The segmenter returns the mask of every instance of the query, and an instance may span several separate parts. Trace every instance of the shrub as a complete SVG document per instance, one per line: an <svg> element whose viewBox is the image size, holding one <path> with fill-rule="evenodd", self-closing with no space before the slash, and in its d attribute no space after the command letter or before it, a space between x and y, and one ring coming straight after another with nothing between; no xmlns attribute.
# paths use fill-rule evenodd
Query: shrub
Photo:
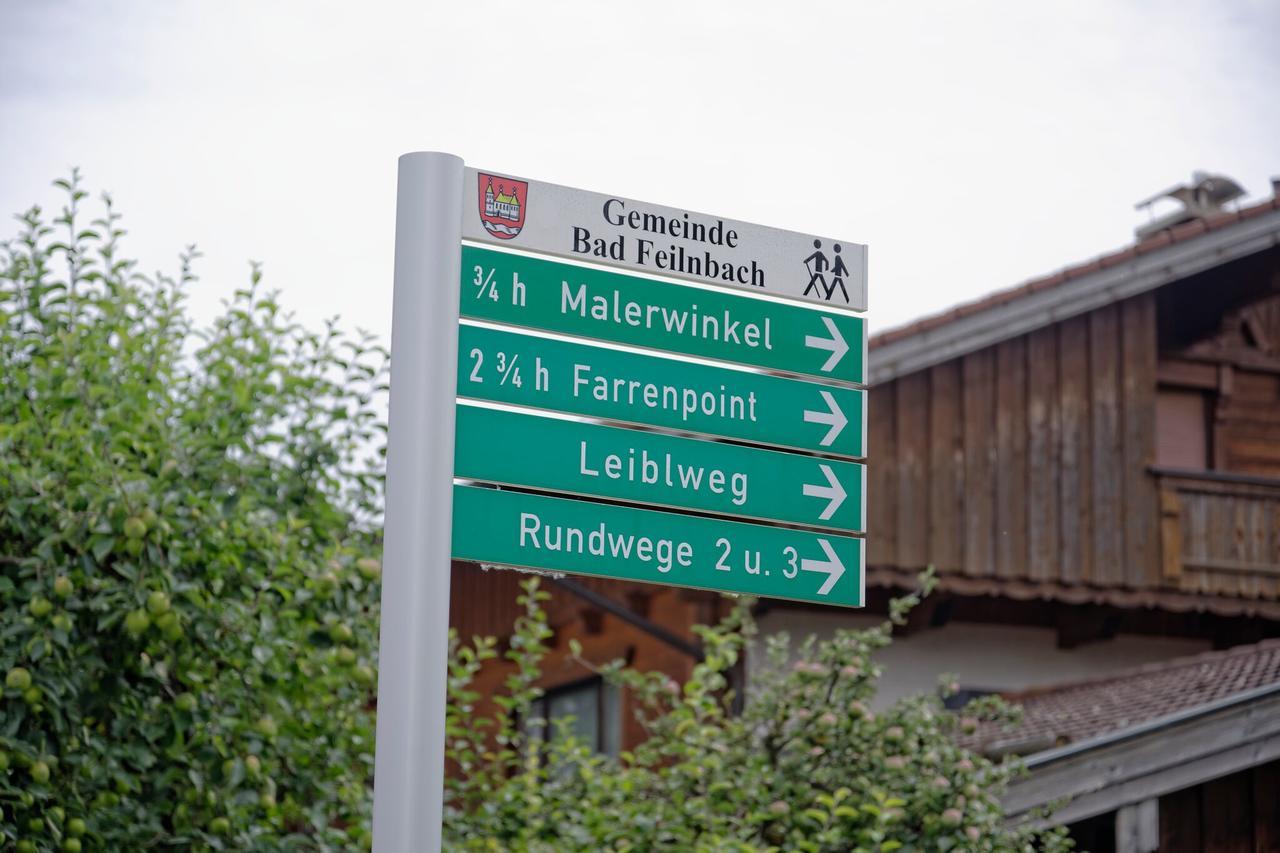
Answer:
<svg viewBox="0 0 1280 853"><path fill-rule="evenodd" d="M636 697L649 739L615 760L592 754L563 727L549 742L529 736L546 722L531 718L549 631L536 580L531 580L521 599L524 609L505 655L514 666L494 714L477 718L478 694L469 687L480 668L499 653L492 637L454 644L448 720L449 756L459 772L447 784L445 838L450 847L479 850L904 850L1058 850L1071 847L1062 831L1006 827L999 796L1020 767L1016 762L995 764L958 746L956 737L977 718L1008 719L1012 710L993 699L969 704L962 718L944 709L939 695L911 697L878 714L869 710L879 672L869 655L890 641L891 621L869 630L842 631L829 641L808 640L793 650L784 634L767 639L767 665L756 667L742 713L734 714L729 674L755 634L746 600L719 626L697 628L706 656L683 686L658 673L637 673L614 664L600 670ZM900 621L916 596L894 602L891 620Z"/></svg>
<svg viewBox="0 0 1280 853"><path fill-rule="evenodd" d="M86 227L81 207L86 196L76 176L59 183L69 200L59 216L47 223L38 207L21 216L21 232L0 247L0 587L0 673L6 674L0 705L0 848L135 850L151 847L347 849L367 842L373 738L372 688L362 674L375 663L378 583L367 564L380 554L374 531L380 484L367 450L381 439L376 404L386 362L383 350L329 328L317 336L297 326L261 288L258 267L209 328L198 329L186 315L183 293L195 284L194 247L183 254L178 277L142 277L120 254L121 225L108 197L101 216Z"/></svg>

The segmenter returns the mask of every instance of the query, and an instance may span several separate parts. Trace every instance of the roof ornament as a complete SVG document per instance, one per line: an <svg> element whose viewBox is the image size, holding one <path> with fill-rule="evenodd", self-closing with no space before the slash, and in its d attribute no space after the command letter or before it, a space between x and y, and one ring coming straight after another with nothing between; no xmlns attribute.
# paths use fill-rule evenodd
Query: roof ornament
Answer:
<svg viewBox="0 0 1280 853"><path fill-rule="evenodd" d="M1200 219L1205 219L1225 211L1227 204L1245 195L1243 188L1229 177L1198 171L1193 172L1191 182L1171 187L1135 205L1136 210L1146 208L1152 217L1149 222L1134 229L1137 240L1143 240L1165 229ZM1157 217L1153 207L1166 197L1182 204L1180 209Z"/></svg>

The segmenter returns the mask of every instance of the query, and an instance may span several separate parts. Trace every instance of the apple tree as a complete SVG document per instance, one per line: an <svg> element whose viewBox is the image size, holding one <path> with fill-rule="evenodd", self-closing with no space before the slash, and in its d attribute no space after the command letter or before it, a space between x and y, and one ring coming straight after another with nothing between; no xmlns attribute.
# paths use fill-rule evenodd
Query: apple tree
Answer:
<svg viewBox="0 0 1280 853"><path fill-rule="evenodd" d="M262 287L257 267L213 324L200 328L189 318L183 295L197 284L190 249L175 276L145 276L120 253L124 231L108 197L88 222L86 195L75 176L59 183L67 203L52 220L33 207L0 250L0 724L0 848L24 851L174 849L353 849L369 842L380 545L375 532L381 486L373 450L382 443L379 406L387 355L367 339L346 337L331 325L319 335L297 325Z"/></svg>

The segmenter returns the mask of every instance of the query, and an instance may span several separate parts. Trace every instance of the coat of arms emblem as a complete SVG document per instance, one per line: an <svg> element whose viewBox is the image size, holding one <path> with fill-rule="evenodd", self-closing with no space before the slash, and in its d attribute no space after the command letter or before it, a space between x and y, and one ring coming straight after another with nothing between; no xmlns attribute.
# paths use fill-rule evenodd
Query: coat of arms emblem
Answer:
<svg viewBox="0 0 1280 853"><path fill-rule="evenodd" d="M510 239L519 234L524 222L527 206L528 182L482 173L478 173L479 215L484 228L493 236L500 239Z"/></svg>

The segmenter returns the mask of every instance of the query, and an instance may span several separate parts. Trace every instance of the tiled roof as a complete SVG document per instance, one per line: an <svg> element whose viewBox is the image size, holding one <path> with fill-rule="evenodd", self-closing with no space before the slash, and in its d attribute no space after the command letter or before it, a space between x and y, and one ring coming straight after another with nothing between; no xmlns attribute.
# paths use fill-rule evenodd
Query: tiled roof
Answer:
<svg viewBox="0 0 1280 853"><path fill-rule="evenodd" d="M1220 595L1206 595L1199 591L1162 588L1101 587L1079 582L1069 583L1050 580L1022 580L1006 577L979 577L944 571L937 579L939 591L964 596L981 596L1007 598L1018 601L1053 601L1076 605L1093 604L1129 609L1158 609L1175 613L1206 612L1229 617L1255 617L1280 622L1280 601ZM916 587L919 570L870 564L866 570L866 586L910 591Z"/></svg>
<svg viewBox="0 0 1280 853"><path fill-rule="evenodd" d="M867 343L871 349L941 327L960 318L983 312L1033 293L1061 286L1071 281L1126 262L1161 248L1191 240L1206 233L1224 228L1280 208L1280 192L1269 199L1237 211L1226 212L1207 220L1196 220L1163 230L1129 247L992 294L872 336Z"/></svg>
<svg viewBox="0 0 1280 853"><path fill-rule="evenodd" d="M1280 638L1255 644L1147 665L1095 679L1004 694L1007 700L1023 707L1023 720L1013 729L984 728L967 740L972 747L1000 751L1000 745L1035 744L1031 751L1068 744L1119 731L1255 689L1280 683Z"/></svg>

